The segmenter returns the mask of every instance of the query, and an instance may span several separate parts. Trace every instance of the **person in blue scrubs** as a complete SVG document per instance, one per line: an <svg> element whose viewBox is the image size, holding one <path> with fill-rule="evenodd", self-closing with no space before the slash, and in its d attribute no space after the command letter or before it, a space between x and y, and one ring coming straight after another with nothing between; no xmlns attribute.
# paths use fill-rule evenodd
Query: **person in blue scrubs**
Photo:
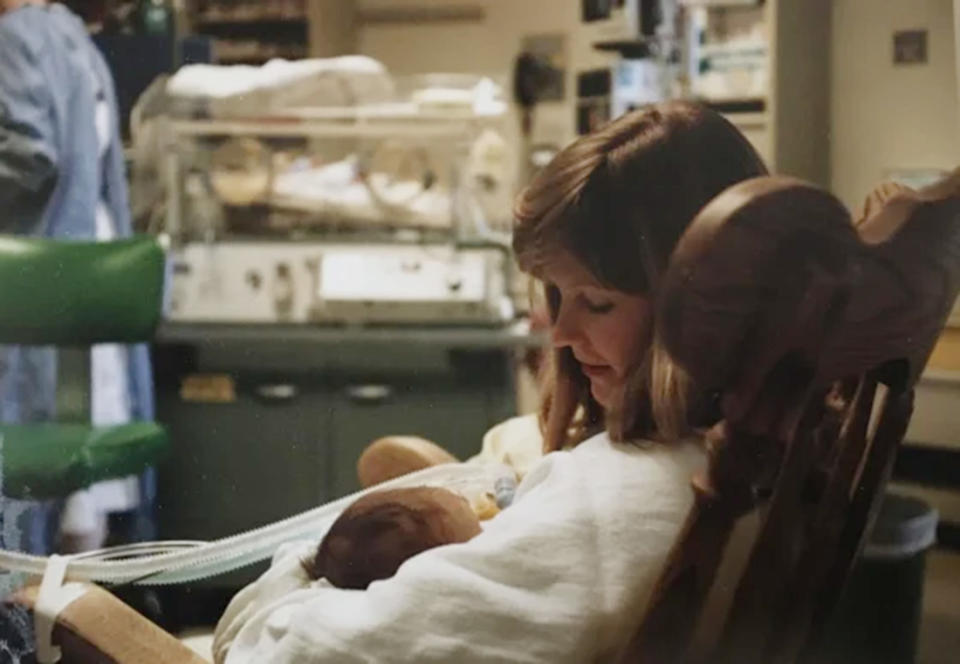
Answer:
<svg viewBox="0 0 960 664"><path fill-rule="evenodd" d="M62 4L23 0L0 0L0 233L69 240L105 240L131 234L131 220L114 88L109 70L81 20ZM141 346L94 349L92 359L91 417L94 424L110 424L132 419L148 420L154 417L151 369L147 347ZM24 423L56 419L57 356L54 348L0 346L0 420L6 423ZM49 555L55 547L61 503L19 504L9 500L2 511L7 520L0 535L3 547ZM139 479L140 498L130 538L154 539L153 520L149 512L153 491L152 471Z"/></svg>

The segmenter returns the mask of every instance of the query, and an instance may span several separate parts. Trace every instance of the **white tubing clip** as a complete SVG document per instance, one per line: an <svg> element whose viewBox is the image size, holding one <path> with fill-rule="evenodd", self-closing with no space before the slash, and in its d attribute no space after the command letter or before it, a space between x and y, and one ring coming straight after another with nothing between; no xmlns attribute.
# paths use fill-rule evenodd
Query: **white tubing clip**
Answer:
<svg viewBox="0 0 960 664"><path fill-rule="evenodd" d="M34 624L36 644L36 657L38 664L55 664L60 661L62 655L59 647L53 645L53 631L59 614L71 603L86 592L83 584L73 583L63 585L69 559L58 555L52 555L49 559L41 582L34 608Z"/></svg>

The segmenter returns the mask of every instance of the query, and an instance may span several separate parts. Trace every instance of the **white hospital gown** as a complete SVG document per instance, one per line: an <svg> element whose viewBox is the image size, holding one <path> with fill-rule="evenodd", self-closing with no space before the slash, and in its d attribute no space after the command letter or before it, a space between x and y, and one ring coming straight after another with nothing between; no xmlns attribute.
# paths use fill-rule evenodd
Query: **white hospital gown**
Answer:
<svg viewBox="0 0 960 664"><path fill-rule="evenodd" d="M601 433L571 451L547 455L521 482L514 504L489 522L482 533L467 543L436 548L408 560L391 579L373 583L366 591L344 590L307 578L298 562L316 548L316 542L300 543L279 552L270 571L234 598L217 628L213 652L218 663L235 664L383 663L401 662L470 664L484 662L548 663L608 661L629 640L693 501L690 477L706 463L700 443L616 445Z"/></svg>
<svg viewBox="0 0 960 664"><path fill-rule="evenodd" d="M62 532L74 535L87 535L102 541L90 543L98 547L106 536L106 513L131 510L139 504L139 486L135 476L97 483L70 495L65 504L60 526ZM90 357L91 423L96 426L110 426L128 422L131 418L130 393L127 376L127 356L125 348L118 344L99 344L92 347ZM101 161L109 146L111 119L109 104L102 97L97 104L94 119ZM117 235L114 223L105 204L102 200L96 209L96 240L109 241L115 239ZM91 71L96 88L100 87Z"/></svg>

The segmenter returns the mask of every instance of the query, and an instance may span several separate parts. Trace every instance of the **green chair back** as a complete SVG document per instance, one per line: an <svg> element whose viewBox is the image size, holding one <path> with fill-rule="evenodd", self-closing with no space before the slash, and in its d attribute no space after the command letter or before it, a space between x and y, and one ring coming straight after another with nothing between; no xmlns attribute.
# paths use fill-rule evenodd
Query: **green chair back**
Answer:
<svg viewBox="0 0 960 664"><path fill-rule="evenodd" d="M161 315L164 277L164 252L154 237L142 236L106 242L80 242L8 236L0 236L0 344L83 346L104 342L131 343L151 340Z"/></svg>

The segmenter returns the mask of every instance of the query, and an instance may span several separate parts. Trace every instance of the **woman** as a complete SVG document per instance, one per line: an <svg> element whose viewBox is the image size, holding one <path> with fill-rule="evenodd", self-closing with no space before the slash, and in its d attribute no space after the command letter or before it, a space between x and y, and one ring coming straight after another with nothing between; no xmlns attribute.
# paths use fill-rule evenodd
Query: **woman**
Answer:
<svg viewBox="0 0 960 664"><path fill-rule="evenodd" d="M513 505L488 523L483 533L468 542L430 550L407 561L393 577L361 591L342 590L306 578L299 561L317 545L312 542L279 552L272 569L236 597L216 629L215 660L229 664L280 662L583 662L610 660L629 639L692 502L689 479L704 462L690 407L701 399L653 339L652 301L673 247L697 211L731 183L766 173L762 162L744 138L722 116L690 103L671 103L624 117L568 146L538 177L517 201L514 245L521 267L543 281L551 318L554 372L541 417L546 450L574 449L547 455L522 481Z"/></svg>

